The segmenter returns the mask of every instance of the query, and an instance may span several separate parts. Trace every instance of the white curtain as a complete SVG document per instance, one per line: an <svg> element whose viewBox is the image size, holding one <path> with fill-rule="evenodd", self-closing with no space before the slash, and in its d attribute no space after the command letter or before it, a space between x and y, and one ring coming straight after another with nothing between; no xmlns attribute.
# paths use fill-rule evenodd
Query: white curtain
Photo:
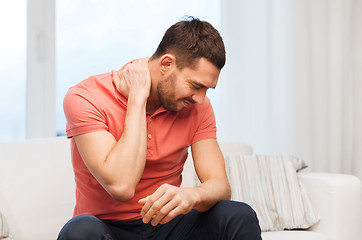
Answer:
<svg viewBox="0 0 362 240"><path fill-rule="evenodd" d="M240 141L250 144L254 149L254 153L265 154L281 153L292 154L302 158L309 164L309 170L353 174L362 179L362 0L221 0L221 33L225 41L227 52L227 63L219 82L219 102L217 116L220 141Z"/></svg>

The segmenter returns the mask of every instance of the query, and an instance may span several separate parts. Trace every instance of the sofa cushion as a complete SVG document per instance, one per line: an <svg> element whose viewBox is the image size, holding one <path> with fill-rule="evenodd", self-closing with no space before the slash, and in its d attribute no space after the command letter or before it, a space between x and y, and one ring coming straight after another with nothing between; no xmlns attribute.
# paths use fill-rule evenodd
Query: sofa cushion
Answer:
<svg viewBox="0 0 362 240"><path fill-rule="evenodd" d="M291 156L277 155L272 156L262 155L251 156L231 155L225 157L226 163L226 167L232 191L232 199L248 203L256 211L263 231L274 231L286 229L304 229L309 227L318 222L319 218L312 206L303 187L299 182L296 171L305 166L303 162Z"/></svg>
<svg viewBox="0 0 362 240"><path fill-rule="evenodd" d="M13 143L6 143L0 144L0 148L3 148L3 153L0 157L0 208L6 218L9 228L16 240L29 239L56 239L61 228L72 216L75 200L75 191L74 176L71 164L69 140L64 137L57 137L59 138L37 139Z"/></svg>
<svg viewBox="0 0 362 240"><path fill-rule="evenodd" d="M195 171L191 152L191 148L189 148L188 157L185 163L184 168L182 175L182 182L181 187L194 187L199 186L200 182ZM242 155L250 155L254 152L253 151L252 147L244 143L238 142L225 142L223 143L219 142L219 145L222 152L224 156L227 155L233 155L237 154Z"/></svg>
<svg viewBox="0 0 362 240"><path fill-rule="evenodd" d="M330 240L327 236L320 233L308 231L298 231L292 230L294 231L285 231L267 232L263 232L262 235L262 239L265 240Z"/></svg>

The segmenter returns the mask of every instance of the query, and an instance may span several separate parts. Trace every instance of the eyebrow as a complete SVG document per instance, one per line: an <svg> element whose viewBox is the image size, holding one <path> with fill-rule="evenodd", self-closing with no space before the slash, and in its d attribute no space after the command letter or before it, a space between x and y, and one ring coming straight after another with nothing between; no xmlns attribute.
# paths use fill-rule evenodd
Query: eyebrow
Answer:
<svg viewBox="0 0 362 240"><path fill-rule="evenodd" d="M204 85L204 84L193 81L192 82L202 88L204 88L208 89L210 88ZM211 87L211 89L215 89L215 87Z"/></svg>

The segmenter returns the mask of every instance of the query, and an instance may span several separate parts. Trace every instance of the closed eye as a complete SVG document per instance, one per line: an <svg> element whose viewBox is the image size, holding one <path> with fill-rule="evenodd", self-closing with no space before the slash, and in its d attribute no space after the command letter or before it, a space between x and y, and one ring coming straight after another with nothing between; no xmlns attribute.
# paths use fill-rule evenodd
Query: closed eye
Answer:
<svg viewBox="0 0 362 240"><path fill-rule="evenodd" d="M193 84L193 88L197 90L201 89L203 87L199 86L201 85Z"/></svg>

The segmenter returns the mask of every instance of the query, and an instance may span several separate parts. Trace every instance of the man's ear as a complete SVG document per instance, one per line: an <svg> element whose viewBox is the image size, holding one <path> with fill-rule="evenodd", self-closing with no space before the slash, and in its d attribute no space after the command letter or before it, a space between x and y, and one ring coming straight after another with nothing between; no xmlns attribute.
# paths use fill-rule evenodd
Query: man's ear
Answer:
<svg viewBox="0 0 362 240"><path fill-rule="evenodd" d="M172 54L164 54L160 59L160 70L162 75L166 73L168 71L173 67L176 65L176 59L174 55Z"/></svg>

